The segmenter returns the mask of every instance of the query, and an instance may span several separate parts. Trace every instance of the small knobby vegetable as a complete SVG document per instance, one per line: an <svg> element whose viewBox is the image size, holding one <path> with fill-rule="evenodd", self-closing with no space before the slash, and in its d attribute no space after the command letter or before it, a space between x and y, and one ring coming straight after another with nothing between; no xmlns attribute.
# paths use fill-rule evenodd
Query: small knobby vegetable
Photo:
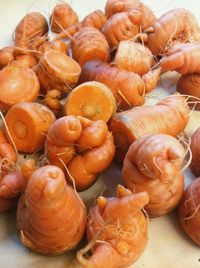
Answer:
<svg viewBox="0 0 200 268"><path fill-rule="evenodd" d="M73 116L65 116L55 121L55 122L51 127L48 132L45 145L45 154L50 163L67 170L67 176L70 182L73 180L78 190L83 190L91 186L96 180L98 173L106 169L111 163L114 157L115 152L115 148L112 134L108 130L106 123L100 120L94 122L85 118Z"/></svg>
<svg viewBox="0 0 200 268"><path fill-rule="evenodd" d="M39 151L43 149L44 144L46 135L49 128L54 121L55 117L52 111L45 106L38 103L28 102L21 102L11 107L7 114L5 118L9 132L18 150L25 153L31 153Z"/></svg>
<svg viewBox="0 0 200 268"><path fill-rule="evenodd" d="M138 12L134 10L133 11L127 12L118 13L109 18L107 22L104 25L102 29L103 34L106 36L107 40L111 47L117 47L121 40L126 40L134 38L139 32L139 26L141 19L142 18L140 13L136 13Z"/></svg>
<svg viewBox="0 0 200 268"><path fill-rule="evenodd" d="M64 110L66 115L77 115L85 117L94 121L98 120L102 120L106 122L113 116L116 110L116 102L111 90L107 86L103 84L98 82L93 81L91 82L86 82L80 85L74 89L72 91L67 98L66 102L64 106Z"/></svg>
<svg viewBox="0 0 200 268"><path fill-rule="evenodd" d="M153 66L154 60L153 56L150 50L146 47L139 43L137 43L133 41L121 41L118 47L115 58L114 62L114 66L120 69L124 69L124 70L133 72L137 73L141 76L148 72L151 68Z"/></svg>
<svg viewBox="0 0 200 268"><path fill-rule="evenodd" d="M134 142L130 147L127 153L123 164L122 175L126 185L131 191L136 192L146 191L149 195L150 200L145 208L151 216L156 217L161 216L166 214L176 207L182 197L184 190L184 178L182 173L182 169L186 153L183 146L174 138L168 135L162 134L157 134L143 137Z"/></svg>
<svg viewBox="0 0 200 268"><path fill-rule="evenodd" d="M119 109L127 109L133 106L140 105L144 103L145 90L145 86L143 81L139 75L132 72L130 72L113 67L108 64L104 62L98 61L92 61L86 63L82 68L82 72L79 80L79 84L89 81L97 81L104 84L108 86L112 92L116 99Z"/></svg>
<svg viewBox="0 0 200 268"><path fill-rule="evenodd" d="M25 194L20 198L17 213L17 227L20 240L25 246L34 251L46 255L56 255L61 254L74 248L80 241L84 233L86 222L86 209L76 192L71 187L67 185L63 171L57 167L53 166L45 166L36 170L30 177Z"/></svg>
<svg viewBox="0 0 200 268"><path fill-rule="evenodd" d="M140 14L142 14L141 23L140 21L141 29L144 30L149 27L156 21L156 17L152 11L149 7L140 2L140 0L108 0L105 7L105 11L108 18L117 13L126 12L133 10L135 10Z"/></svg>
<svg viewBox="0 0 200 268"><path fill-rule="evenodd" d="M61 92L59 90L55 89L52 89L48 91L47 92L45 96L44 101L45 105L47 105L53 112L56 116L60 116L62 112L62 105L60 101L61 96Z"/></svg>
<svg viewBox="0 0 200 268"><path fill-rule="evenodd" d="M147 45L150 49L154 55L162 55L167 52L167 50L171 48L174 44L179 43L193 42L195 41L200 42L200 29L197 21L193 14L189 10L178 8L169 11L163 15L148 29L145 31L149 32Z"/></svg>
<svg viewBox="0 0 200 268"><path fill-rule="evenodd" d="M192 158L191 167L192 171L196 176L200 176L200 128L198 128L192 136L191 143Z"/></svg>
<svg viewBox="0 0 200 268"><path fill-rule="evenodd" d="M87 61L96 60L109 61L110 57L109 52L110 48L106 39L104 35L97 29L90 27L85 27L79 31L74 37L74 39L72 42L72 53L73 57L81 66L87 62Z"/></svg>
<svg viewBox="0 0 200 268"><path fill-rule="evenodd" d="M55 88L60 91L63 92L68 92L70 91L72 86L74 86L77 82L79 78L81 71L81 69L78 63L70 57L66 55L65 54L55 50L49 50L45 53L44 53L40 60L39 65L37 72L38 76L42 89L47 91L52 89Z"/></svg>
<svg viewBox="0 0 200 268"><path fill-rule="evenodd" d="M15 30L14 40L15 46L20 47L24 49L28 49L33 47L35 42L36 42L42 37L47 34L48 30L48 26L47 22L45 18L41 13L37 12L31 12L26 15L19 23L16 27Z"/></svg>
<svg viewBox="0 0 200 268"><path fill-rule="evenodd" d="M78 16L75 12L70 5L65 2L61 2L55 6L50 17L50 21L51 29L53 32L59 33L63 31L63 29L67 29L72 26L76 23L78 22Z"/></svg>
<svg viewBox="0 0 200 268"><path fill-rule="evenodd" d="M176 71L181 74L185 75L187 74L200 73L200 59L199 55L200 51L200 44L196 43L187 43L185 44L178 44L168 51L167 55L161 60L160 65L162 69L163 72L170 71Z"/></svg>
<svg viewBox="0 0 200 268"><path fill-rule="evenodd" d="M91 27L101 30L107 19L104 13L100 10L96 10L85 17L82 22L77 23L69 28L64 30L53 39L56 40L64 38L69 38L71 39L74 34L78 32L84 27Z"/></svg>
<svg viewBox="0 0 200 268"><path fill-rule="evenodd" d="M199 246L200 246L200 223L199 225L200 219L200 178L197 178L191 183L185 191L184 194L183 198L179 207L179 221L182 228L191 239Z"/></svg>
<svg viewBox="0 0 200 268"><path fill-rule="evenodd" d="M133 108L127 111L115 114L112 119L110 123L110 129L113 134L115 142L116 148L116 156L119 161L123 161L124 157L127 152L130 145L136 140L140 138L145 135L156 134L167 134L175 137L181 133L185 128L189 120L190 111L187 103L185 97L178 94L170 96L154 105L150 106L145 106Z"/></svg>
<svg viewBox="0 0 200 268"><path fill-rule="evenodd" d="M148 227L147 220L142 211L144 207L149 201L148 193L144 192L134 194L120 185L117 188L116 197L108 198L100 197L97 199L97 203L90 211L87 227L87 236L89 243L86 247L77 253L77 259L83 267L87 267L104 268L104 267L115 268L127 267L136 261L142 254L147 243L147 235ZM91 250L91 255L88 257L83 256Z"/></svg>
<svg viewBox="0 0 200 268"><path fill-rule="evenodd" d="M37 97L39 93L40 88L39 81L34 71L29 68L25 67L21 67L13 65L5 67L3 70L0 71L0 109L5 110L3 111L8 111L14 104L25 101L30 102L36 100Z"/></svg>

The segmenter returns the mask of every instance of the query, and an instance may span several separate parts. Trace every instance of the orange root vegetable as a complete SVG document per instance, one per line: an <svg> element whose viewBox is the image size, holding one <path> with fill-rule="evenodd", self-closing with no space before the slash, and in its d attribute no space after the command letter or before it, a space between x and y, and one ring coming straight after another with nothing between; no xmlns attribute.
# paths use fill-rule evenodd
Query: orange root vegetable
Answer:
<svg viewBox="0 0 200 268"><path fill-rule="evenodd" d="M157 68L159 69L156 69L152 71L150 71L143 75L142 78L143 81L145 86L145 92L150 92L154 89L155 89L160 79L161 73L161 68Z"/></svg>
<svg viewBox="0 0 200 268"><path fill-rule="evenodd" d="M197 178L197 179L193 181L185 191L184 195L179 208L179 221L182 228L191 239L199 246L200 246L200 223L199 225L200 219L200 178Z"/></svg>
<svg viewBox="0 0 200 268"><path fill-rule="evenodd" d="M160 63L163 72L170 71L176 71L181 74L185 75L187 74L200 73L200 59L199 55L200 51L200 44L194 43L188 43L184 44L179 44L175 45L172 49L168 51L167 56L162 59Z"/></svg>
<svg viewBox="0 0 200 268"><path fill-rule="evenodd" d="M42 149L44 145L46 135L49 128L54 121L55 117L53 113L47 107L42 105L38 103L28 102L21 102L11 107L6 115L5 119L11 136L18 150L25 153L31 153L36 152Z"/></svg>
<svg viewBox="0 0 200 268"><path fill-rule="evenodd" d="M104 268L102 267L116 268L127 267L136 261L142 254L147 243L148 231L148 227L147 220L141 210L148 203L149 199L148 194L145 192L134 194L127 190L122 186L118 186L117 191L117 197L109 198L100 197L97 199L97 203L91 210L89 216L87 228L87 236L89 243L86 247L77 253L77 259L83 267L87 267ZM84 256L90 251L92 253L88 257Z"/></svg>
<svg viewBox="0 0 200 268"><path fill-rule="evenodd" d="M71 38L74 34L78 32L84 27L91 27L101 30L107 19L104 13L100 10L96 10L85 17L82 22L77 23L69 28L64 30L54 38L54 40L58 40L64 38Z"/></svg>
<svg viewBox="0 0 200 268"><path fill-rule="evenodd" d="M17 206L18 198L5 198L0 196L0 213L2 213L10 210L15 208Z"/></svg>
<svg viewBox="0 0 200 268"><path fill-rule="evenodd" d="M109 52L110 48L106 39L104 35L98 30L94 28L90 27L85 27L79 31L74 37L74 39L72 43L72 53L73 57L81 66L87 62L87 61L96 60L109 61L110 57Z"/></svg>
<svg viewBox="0 0 200 268"><path fill-rule="evenodd" d="M56 89L51 89L53 90L49 90L45 96L44 101L45 105L46 105L53 111L55 115L59 116L61 114L62 108L62 104L60 103L61 93L60 91Z"/></svg>
<svg viewBox="0 0 200 268"><path fill-rule="evenodd" d="M173 10L169 11L163 15L153 24L151 29L149 29L149 32L147 45L150 49L154 55L161 55L165 52L176 43L182 43L198 41L200 40L200 29L197 21L193 14L189 10L178 8Z"/></svg>
<svg viewBox="0 0 200 268"><path fill-rule="evenodd" d="M154 61L153 55L149 49L141 44L131 41L121 41L118 47L114 62L115 67L129 71L137 73L142 76L143 75L149 71L153 65Z"/></svg>
<svg viewBox="0 0 200 268"><path fill-rule="evenodd" d="M97 120L102 120L106 122L113 116L116 110L116 102L114 97L111 91L107 86L103 84L98 82L93 81L91 82L87 82L80 85L73 90L69 95L65 104L64 109L66 115L77 115L85 117L90 119L94 121Z"/></svg>
<svg viewBox="0 0 200 268"><path fill-rule="evenodd" d="M136 11L129 11L131 12L126 12L118 13L114 15L110 18L108 20L104 25L102 29L103 34L106 36L107 40L111 47L117 47L121 40L126 40L134 38L139 32L139 25L141 21L141 12L138 17L136 13Z"/></svg>
<svg viewBox="0 0 200 268"><path fill-rule="evenodd" d="M182 174L182 168L186 154L183 146L174 138L168 135L160 134L142 137L131 145L126 156L123 164L122 175L126 185L132 192L140 192L144 191L148 192L150 200L145 208L150 215L154 217L158 217L166 214L175 208L181 199L184 191L184 178Z"/></svg>
<svg viewBox="0 0 200 268"><path fill-rule="evenodd" d="M13 47L6 47L0 50L0 69L4 68L6 66L11 63L14 59L13 51Z"/></svg>
<svg viewBox="0 0 200 268"><path fill-rule="evenodd" d="M47 22L45 18L41 13L37 12L32 12L28 14L27 14L19 23L15 29L14 42L17 47L20 47L26 49L31 48L32 44L38 39L43 36L48 32L48 26Z"/></svg>
<svg viewBox="0 0 200 268"><path fill-rule="evenodd" d="M74 86L77 82L79 78L81 71L81 69L78 63L74 60L65 54L55 50L49 50L40 59L38 71L37 71L40 82L42 89L46 90L47 91L53 88L55 88L63 92L68 92L70 91L72 86Z"/></svg>
<svg viewBox="0 0 200 268"><path fill-rule="evenodd" d="M185 128L189 120L190 111L187 103L185 97L178 95L172 95L161 101L155 105L149 106L137 107L127 111L115 114L110 123L110 129L114 136L115 144L116 145L117 159L122 162L131 144L143 136L153 134L167 134L175 137L182 132Z"/></svg>
<svg viewBox="0 0 200 268"><path fill-rule="evenodd" d="M0 109L7 111L15 104L19 102L26 101L28 102L33 101L37 98L40 88L39 82L38 79L33 70L26 68L16 66L12 65L14 66L8 66L3 69L0 73Z"/></svg>
<svg viewBox="0 0 200 268"><path fill-rule="evenodd" d="M192 171L196 176L200 176L200 128L198 128L192 136L191 143L192 158L191 167Z"/></svg>
<svg viewBox="0 0 200 268"><path fill-rule="evenodd" d="M86 222L86 211L85 207L78 196L73 189L66 184L66 182L63 171L57 167L53 166L46 166L41 168L40 168L33 173L28 183L27 189L24 195L20 198L17 213L17 227L20 240L25 246L34 251L46 255L58 255L73 249L80 241L84 233Z"/></svg>
<svg viewBox="0 0 200 268"><path fill-rule="evenodd" d="M183 75L182 75L179 80L177 84L177 91L182 94L187 95L194 96L194 98L192 98L191 96L190 101L195 101L195 99L196 98L200 99L200 74L196 73L191 74ZM191 105L191 108L193 108L196 110L200 110L200 105L198 102L194 105L195 104Z"/></svg>
<svg viewBox="0 0 200 268"><path fill-rule="evenodd" d="M116 99L118 105L120 109L127 109L133 106L142 105L144 102L144 98L145 92L144 83L140 76L137 74L123 70L119 70L118 68L112 67L106 63L99 61L92 61L87 63L83 66L81 75L79 80L79 84L89 81L97 81L103 83L109 87Z"/></svg>
<svg viewBox="0 0 200 268"><path fill-rule="evenodd" d="M78 16L75 12L70 5L65 2L60 2L62 3L57 4L53 10L51 16L50 15L50 20L51 30L54 32L58 33L62 32L63 29L67 29L72 26L76 23L78 22Z"/></svg>
<svg viewBox="0 0 200 268"><path fill-rule="evenodd" d="M21 172L16 170L16 171L9 172L1 177L0 180L0 197L9 198L14 198L20 195L25 189L25 185L23 177Z"/></svg>
<svg viewBox="0 0 200 268"><path fill-rule="evenodd" d="M68 47L66 43L64 41L60 40L57 40L53 41L47 41L45 42L39 46L38 51L42 52L44 54L49 50L55 50L61 52L65 54L68 54Z"/></svg>
<svg viewBox="0 0 200 268"><path fill-rule="evenodd" d="M118 13L124 12L128 12L132 10L136 10L140 13L142 13L141 27L143 31L144 30L149 27L156 21L156 17L150 8L142 3L138 0L108 0L106 4L105 10L106 12L107 17L109 18L115 14Z"/></svg>
<svg viewBox="0 0 200 268"><path fill-rule="evenodd" d="M9 165L9 163L15 163L17 160L17 155L13 147L8 141L1 128L0 129L0 159L3 160L3 159L7 161Z"/></svg>
<svg viewBox="0 0 200 268"><path fill-rule="evenodd" d="M36 163L35 159L27 159L29 160L24 160L21 165L21 171L23 178L25 187L26 189L29 180L31 176L37 169Z"/></svg>
<svg viewBox="0 0 200 268"><path fill-rule="evenodd" d="M106 137L100 146L96 147L95 147L91 150L86 152L82 155L75 156L69 163L67 167L69 172L68 177L70 182L71 177L74 179L77 190L82 191L88 188L96 181L98 174L99 173L103 171L107 168L108 168L112 161L114 157L115 153L115 149L113 137L111 133L109 132L108 131Z"/></svg>
<svg viewBox="0 0 200 268"><path fill-rule="evenodd" d="M72 159L75 154L75 150L74 145L76 140L80 137L82 129L82 126L79 119L77 117L73 116L65 116L55 121L50 128L48 132L45 144L45 151L47 158L51 164L55 165L63 169L64 169L63 165L60 159L67 165L71 159Z"/></svg>
<svg viewBox="0 0 200 268"><path fill-rule="evenodd" d="M46 139L45 148L45 153L49 162L63 169L67 169L67 176L70 182L73 180L78 190L83 190L91 186L95 181L99 172L100 172L107 168L112 162L115 152L115 148L112 135L108 130L105 122L100 120L94 122L85 118L73 116L66 116L57 120L50 128ZM77 152L78 156L75 156Z"/></svg>

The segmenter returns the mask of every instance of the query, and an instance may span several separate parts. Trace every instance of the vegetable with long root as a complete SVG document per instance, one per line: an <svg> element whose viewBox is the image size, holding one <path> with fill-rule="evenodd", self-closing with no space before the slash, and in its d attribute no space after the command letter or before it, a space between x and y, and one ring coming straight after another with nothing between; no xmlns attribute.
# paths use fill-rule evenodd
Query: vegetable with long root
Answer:
<svg viewBox="0 0 200 268"><path fill-rule="evenodd" d="M17 213L17 227L20 240L25 246L34 251L46 255L58 255L73 249L80 241L84 233L86 222L86 210L84 205L77 193L69 186L67 185L63 171L57 167L53 166L45 166L36 170L30 177L25 194L20 198Z"/></svg>
<svg viewBox="0 0 200 268"><path fill-rule="evenodd" d="M54 121L55 117L52 111L45 106L38 103L28 102L21 102L11 107L7 114L5 118L9 132L18 150L25 153L31 153L39 151L43 149L46 136L49 128Z"/></svg>
<svg viewBox="0 0 200 268"><path fill-rule="evenodd" d="M77 258L81 265L86 268L87 267L103 268L107 267L112 268L116 268L127 267L136 261L142 254L146 246L148 237L148 222L142 211L144 206L148 204L149 200L148 194L146 192L136 193L132 193L127 189L120 185L116 189L116 197L106 198L101 196L96 200L96 205L90 210L87 227L87 237L89 242L88 245L77 253ZM89 258L85 255L90 252Z"/></svg>
<svg viewBox="0 0 200 268"><path fill-rule="evenodd" d="M124 158L131 144L143 136L153 134L167 134L175 137L181 133L185 128L189 120L190 112L188 105L184 96L179 94L170 96L163 100L162 100L155 105L138 107L133 108L127 111L115 114L110 123L110 129L113 134L115 142L116 148L116 156L119 161L123 161Z"/></svg>
<svg viewBox="0 0 200 268"><path fill-rule="evenodd" d="M108 86L111 90L116 99L118 107L122 109L126 109L136 105L142 105L144 102L145 90L145 86L140 76L137 74L123 70L119 70L118 68L112 67L108 64L104 62L98 61L92 61L87 63L83 66L81 75L79 80L79 84L89 81L97 81L102 83Z"/></svg>
<svg viewBox="0 0 200 268"><path fill-rule="evenodd" d="M50 128L47 135L45 146L45 154L49 162L66 170L67 172L67 177L69 181L75 183L77 189L81 191L88 188L96 181L98 173L99 173L106 169L111 163L114 157L115 152L115 148L112 134L108 131L108 127L104 121L100 120L94 122L86 118L73 116L65 116L55 121L55 122Z"/></svg>
<svg viewBox="0 0 200 268"><path fill-rule="evenodd" d="M17 103L25 101L30 102L35 100L38 96L40 88L39 81L34 71L29 68L25 68L12 65L6 67L2 70L0 72L0 109L7 111L14 105Z"/></svg>
<svg viewBox="0 0 200 268"><path fill-rule="evenodd" d="M81 69L78 63L70 57L66 55L65 54L55 50L48 50L41 58L39 64L39 66L37 72L38 76L42 89L47 91L52 89L55 88L60 91L63 92L68 92L70 91L72 86L74 86L77 82L79 78L81 71Z"/></svg>
<svg viewBox="0 0 200 268"><path fill-rule="evenodd" d="M200 212L200 178L197 178L191 183L185 191L184 195L179 208L179 221L182 228L191 239L199 246L200 246L200 226L199 222Z"/></svg>
<svg viewBox="0 0 200 268"><path fill-rule="evenodd" d="M196 176L200 176L200 126L194 133L192 136L191 143L192 158L191 167L192 171Z"/></svg>
<svg viewBox="0 0 200 268"><path fill-rule="evenodd" d="M116 111L116 101L111 90L105 85L98 82L93 81L89 82L85 82L74 89L72 91L68 96L66 102L64 106L64 110L66 115L77 115L85 117L94 121L98 120L102 120L108 122L113 115Z"/></svg>
<svg viewBox="0 0 200 268"><path fill-rule="evenodd" d="M148 29L145 31L149 32L148 37L148 41L146 45L149 47L153 54L157 56L165 54L174 44L178 43L182 43L200 41L200 29L197 21L193 14L189 10L178 8L169 11L163 15Z"/></svg>
<svg viewBox="0 0 200 268"><path fill-rule="evenodd" d="M170 71L175 71L183 75L196 73L200 73L200 44L194 43L187 43L185 44L178 44L168 51L167 55L161 60L160 65L162 69L163 72Z"/></svg>
<svg viewBox="0 0 200 268"><path fill-rule="evenodd" d="M59 33L63 31L63 29L67 29L72 26L78 22L78 16L75 12L70 5L65 2L61 2L55 6L50 17L50 22L51 30L54 32Z"/></svg>
<svg viewBox="0 0 200 268"><path fill-rule="evenodd" d="M54 39L55 40L66 38L68 38L72 39L72 37L75 33L79 32L82 28L87 27L91 27L101 30L107 19L104 13L100 10L96 10L85 17L82 22L79 22L67 29L64 29L61 33L57 35Z"/></svg>
<svg viewBox="0 0 200 268"><path fill-rule="evenodd" d="M74 40L72 42L72 55L73 57L81 66L88 61L95 60L109 61L110 57L109 53L110 49L110 48L107 41L105 37L99 30L92 27L84 27L74 36Z"/></svg>
<svg viewBox="0 0 200 268"><path fill-rule="evenodd" d="M14 36L14 40L15 46L25 49L27 49L32 48L33 44L39 40L37 39L39 39L47 34L48 30L48 24L45 18L41 13L37 12L31 12L26 15L19 23L16 27L15 29Z"/></svg>
<svg viewBox="0 0 200 268"><path fill-rule="evenodd" d="M166 214L175 208L181 199L184 191L184 178L182 172L184 162L186 154L186 151L182 145L173 137L163 134L144 136L133 143L130 147L127 153L123 164L122 175L126 185L130 190L137 193L143 191L148 192L150 201L145 208L150 215L154 217L158 217Z"/></svg>
<svg viewBox="0 0 200 268"><path fill-rule="evenodd" d="M117 13L126 12L128 12L132 10L137 10L138 13L142 14L142 18L140 23L141 27L142 32L143 31L149 27L156 21L156 17L152 11L149 7L140 2L140 0L109 0L106 2L105 11L108 18Z"/></svg>

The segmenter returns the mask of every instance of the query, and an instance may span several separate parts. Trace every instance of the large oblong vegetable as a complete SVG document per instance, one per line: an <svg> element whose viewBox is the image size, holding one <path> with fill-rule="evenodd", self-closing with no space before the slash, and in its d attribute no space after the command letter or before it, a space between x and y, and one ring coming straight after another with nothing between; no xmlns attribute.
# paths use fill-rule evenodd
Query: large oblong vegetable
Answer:
<svg viewBox="0 0 200 268"><path fill-rule="evenodd" d="M17 212L17 227L20 240L24 245L32 250L45 255L54 255L61 254L74 248L80 241L84 233L86 222L86 211L85 207L78 196L73 189L66 184L66 182L63 171L57 167L53 166L45 166L38 169L31 175L25 194L20 199Z"/></svg>
<svg viewBox="0 0 200 268"><path fill-rule="evenodd" d="M185 157L185 151L182 145L174 138L168 135L160 134L155 135L144 136L133 143L130 147L123 164L122 175L126 185L131 191L136 192L146 191L149 195L150 200L146 207L149 214L154 217L165 215L177 206L182 197L184 190L184 178L181 171L182 169Z"/></svg>
<svg viewBox="0 0 200 268"><path fill-rule="evenodd" d="M161 16L157 21L155 21L148 36L148 40L147 45L150 49L154 55L162 55L171 47L176 43L182 43L198 41L200 40L200 29L197 21L193 14L188 10L182 8L178 8L169 11Z"/></svg>
<svg viewBox="0 0 200 268"><path fill-rule="evenodd" d="M86 82L80 85L74 89L72 91L67 98L64 109L66 115L77 115L85 117L94 121L98 120L102 120L106 122L113 116L116 110L116 102L114 97L110 89L105 85L98 82L92 81L90 82Z"/></svg>
<svg viewBox="0 0 200 268"><path fill-rule="evenodd" d="M200 246L200 210L199 212L200 206L200 178L197 178L191 183L185 191L184 195L179 208L179 221L181 226L188 236L199 246Z"/></svg>
<svg viewBox="0 0 200 268"><path fill-rule="evenodd" d="M88 61L95 60L109 61L110 57L109 52L110 48L107 41L105 37L99 30L92 27L83 27L74 37L74 39L72 43L72 55L73 57L81 66Z"/></svg>
<svg viewBox="0 0 200 268"><path fill-rule="evenodd" d="M66 55L65 54L55 50L48 50L41 58L39 63L39 67L37 72L39 80L41 84L42 89L44 89L47 91L53 88L55 88L61 91L62 92L70 91L72 86L74 86L77 82L79 78L81 71L81 69L78 63L70 57Z"/></svg>
<svg viewBox="0 0 200 268"><path fill-rule="evenodd" d="M200 176L200 127L199 127L192 136L191 143L192 158L191 167L192 171L196 176Z"/></svg>
<svg viewBox="0 0 200 268"><path fill-rule="evenodd" d="M170 96L154 105L150 106L136 107L124 112L118 113L115 114L110 123L110 129L113 133L116 147L117 159L121 161L123 160L127 152L130 145L136 140L141 137L145 135L156 134L167 134L175 137L183 131L188 123L190 111L187 103L185 97L177 94Z"/></svg>
<svg viewBox="0 0 200 268"><path fill-rule="evenodd" d="M38 96L40 88L39 82L37 77L34 72L34 71L29 68L25 68L11 65L6 67L1 71L0 72L0 109L7 111L15 104L21 102L25 101L30 102L35 100Z"/></svg>
<svg viewBox="0 0 200 268"><path fill-rule="evenodd" d="M55 118L54 114L45 106L38 103L28 102L20 102L22 103L15 104L7 113L5 118L9 132L18 150L22 152L29 153L37 152L43 148L47 132L52 123L54 122Z"/></svg>
<svg viewBox="0 0 200 268"><path fill-rule="evenodd" d="M98 61L90 61L83 66L81 75L79 80L79 84L89 81L97 81L102 83L108 86L112 91L120 108L127 109L133 106L140 105L144 104L145 87L144 83L140 76L137 74L123 70L117 69L119 68L112 67L108 64L104 62Z"/></svg>
<svg viewBox="0 0 200 268"><path fill-rule="evenodd" d="M78 252L77 257L81 265L85 268L91 267L100 268L116 268L127 267L136 261L142 254L147 243L148 222L142 211L143 207L148 203L149 199L148 194L145 192L135 194L119 185L117 188L117 196L110 198L99 197L97 200L97 204L90 210L87 227L87 237L89 242L88 246ZM92 254L87 257L83 256L89 252L90 250Z"/></svg>

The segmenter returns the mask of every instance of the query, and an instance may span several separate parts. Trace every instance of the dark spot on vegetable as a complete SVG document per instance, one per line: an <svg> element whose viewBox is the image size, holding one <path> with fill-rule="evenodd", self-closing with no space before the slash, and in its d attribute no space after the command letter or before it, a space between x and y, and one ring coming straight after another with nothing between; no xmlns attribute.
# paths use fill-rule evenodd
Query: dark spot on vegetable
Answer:
<svg viewBox="0 0 200 268"><path fill-rule="evenodd" d="M24 159L26 159L27 155L24 155Z"/></svg>

